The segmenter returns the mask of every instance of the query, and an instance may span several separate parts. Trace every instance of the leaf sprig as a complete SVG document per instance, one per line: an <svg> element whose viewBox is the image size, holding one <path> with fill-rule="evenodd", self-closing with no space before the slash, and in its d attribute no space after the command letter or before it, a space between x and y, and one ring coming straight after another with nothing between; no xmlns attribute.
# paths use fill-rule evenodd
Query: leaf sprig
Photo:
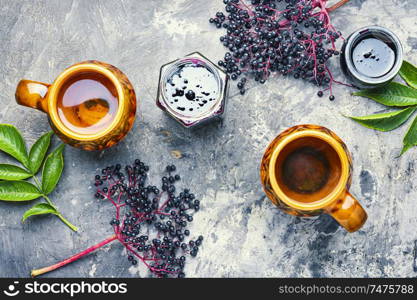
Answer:
<svg viewBox="0 0 417 300"><path fill-rule="evenodd" d="M73 230L79 230L72 224L59 212L57 207L51 201L48 196L55 188L60 179L64 165L63 152L65 145L61 144L45 158L51 143L52 131L45 134L35 142L28 153L25 142L21 134L14 126L7 124L0 124L0 150L8 154L20 162L22 166L18 166L9 164L0 164L0 200L17 202L34 200L42 197L47 202L42 202L35 205L24 213L22 219L22 223L31 216L38 215L52 214L58 217L69 227ZM42 181L40 182L36 175L39 171L42 166ZM26 181L28 179L33 179L33 183Z"/></svg>
<svg viewBox="0 0 417 300"><path fill-rule="evenodd" d="M362 125L369 128L381 131L391 131L401 126L413 115L417 108L417 68L409 62L404 61L399 73L407 84L407 86L396 82L392 82L382 87L358 91L353 95L366 97L386 106L391 107L397 107L402 108L391 112L364 116L360 117L348 116L348 117ZM403 140L403 148L400 155L404 154L408 150L412 147L417 145L417 116L407 132Z"/></svg>

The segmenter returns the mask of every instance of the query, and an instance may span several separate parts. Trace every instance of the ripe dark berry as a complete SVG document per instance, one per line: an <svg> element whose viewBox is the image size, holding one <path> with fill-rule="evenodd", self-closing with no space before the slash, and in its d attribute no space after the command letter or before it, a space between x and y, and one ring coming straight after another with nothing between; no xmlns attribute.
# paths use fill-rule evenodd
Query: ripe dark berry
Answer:
<svg viewBox="0 0 417 300"><path fill-rule="evenodd" d="M334 95L330 95L329 98L330 101L334 101L335 100L335 96Z"/></svg>
<svg viewBox="0 0 417 300"><path fill-rule="evenodd" d="M323 91L318 91L317 94L320 98L321 97L323 96Z"/></svg>
<svg viewBox="0 0 417 300"><path fill-rule="evenodd" d="M291 75L296 79L301 78L319 86L330 87L334 82L328 67L328 60L334 55L339 54L334 45L337 39L341 37L341 33L335 30L330 21L326 7L328 0L313 1L297 0L251 0L249 6L245 1L233 0L224 0L227 16L221 12L217 12L215 16L208 21L218 28L225 28L226 34L221 37L220 41L228 50L223 60L219 63L230 75L232 80L236 80L241 74L249 76L262 84L273 74L277 73L284 76ZM245 94L242 81L237 83L241 94Z"/></svg>

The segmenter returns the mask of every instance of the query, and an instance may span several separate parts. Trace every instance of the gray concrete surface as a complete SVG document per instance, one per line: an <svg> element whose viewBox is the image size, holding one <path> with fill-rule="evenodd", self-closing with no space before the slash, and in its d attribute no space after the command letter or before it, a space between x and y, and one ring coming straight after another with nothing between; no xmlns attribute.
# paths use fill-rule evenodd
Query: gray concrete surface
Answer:
<svg viewBox="0 0 417 300"><path fill-rule="evenodd" d="M90 153L67 147L65 151L66 164L63 179L51 197L67 217L80 227L79 233L73 233L56 218L52 216L33 218L22 224L20 220L22 214L32 203L17 204L0 202L0 277L28 276L31 269L54 263L100 241L112 233L108 223L113 211L110 205L94 199L91 179L97 170L109 164L130 162L138 157L150 164L153 178L157 178L165 165L174 162L184 177L182 184L189 186L202 201L202 209L196 216L191 231L206 237L198 257L189 261L186 271L188 277L395 277L416 277L415 260L417 232L416 162L417 148L397 159L407 125L391 133L381 133L366 129L344 118L341 113L359 115L382 111L384 107L365 99L351 96L352 89L341 86L335 86L336 101L317 98L315 88L293 79L274 78L265 85L255 85L242 97L233 86L224 121L193 131L183 129L154 105L160 64L197 50L217 62L225 52L217 40L222 32L214 29L206 20L223 7L222 1L191 0L155 1L134 0L94 1L69 0L31 1L0 0L0 122L15 124L31 143L49 129L47 117L41 113L17 105L14 100L15 86L21 78L50 82L67 66L86 59L96 59L116 65L128 75L137 92L139 107L135 127L125 140L115 147L100 153ZM265 147L283 129L301 123L316 123L332 129L346 142L352 153L355 167L351 192L358 197L368 211L369 220L359 232L350 235L326 215L317 219L300 219L285 214L276 209L264 195L259 181L258 168ZM417 64L417 2L413 0L353 0L348 4L332 14L334 25L346 35L359 27L370 24L385 26L397 33L403 43L406 59ZM115 243L59 271L46 275L52 277L143 277L149 275L142 267L131 267L120 244ZM336 60L332 68L337 79L343 80ZM171 156L174 149L184 154L180 160ZM1 153L1 161L8 161L7 157Z"/></svg>

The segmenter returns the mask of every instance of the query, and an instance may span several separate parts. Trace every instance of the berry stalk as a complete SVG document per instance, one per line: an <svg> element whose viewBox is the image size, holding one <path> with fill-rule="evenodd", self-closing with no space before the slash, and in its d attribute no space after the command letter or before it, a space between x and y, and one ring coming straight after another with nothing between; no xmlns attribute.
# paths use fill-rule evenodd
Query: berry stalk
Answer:
<svg viewBox="0 0 417 300"><path fill-rule="evenodd" d="M342 0L332 6L328 8L327 9L328 12L331 12L337 9L350 1L351 0Z"/></svg>
<svg viewBox="0 0 417 300"><path fill-rule="evenodd" d="M116 237L118 236L114 235L97 244L75 255L56 264L46 267L40 269L32 270L31 274L32 278L55 270L73 262L91 253L107 244L108 244L112 242L118 238Z"/></svg>
<svg viewBox="0 0 417 300"><path fill-rule="evenodd" d="M162 185L160 190L157 186L146 185L149 167L137 159L133 165L127 165L123 170L120 164L109 166L101 170L101 174L96 175L94 181L96 188L95 197L100 200L107 200L115 207L115 214L110 223L114 231L114 235L94 246L57 264L37 270L31 271L33 277L55 270L81 258L116 239L127 249L128 261L135 265L141 262L148 268L151 273L158 277L177 277L181 278L185 276L183 272L187 256L196 257L203 240L203 236L199 236L194 240L187 241L190 237L190 231L186 226L193 221L193 216L200 208L200 202L188 188L176 193L175 183L181 179L180 174L174 174L176 170L175 164L167 166L165 176L161 177Z"/></svg>

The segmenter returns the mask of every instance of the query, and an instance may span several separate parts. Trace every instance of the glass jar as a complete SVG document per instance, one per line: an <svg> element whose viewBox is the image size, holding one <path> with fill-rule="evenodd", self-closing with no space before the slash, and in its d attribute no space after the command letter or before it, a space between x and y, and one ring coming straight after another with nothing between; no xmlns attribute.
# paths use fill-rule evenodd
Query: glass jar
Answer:
<svg viewBox="0 0 417 300"><path fill-rule="evenodd" d="M180 59L167 63L161 67L159 81L158 92L156 104L161 109L176 120L185 127L192 127L218 118L225 112L225 104L228 93L229 85L229 77L225 72L200 53L194 52Z"/></svg>

